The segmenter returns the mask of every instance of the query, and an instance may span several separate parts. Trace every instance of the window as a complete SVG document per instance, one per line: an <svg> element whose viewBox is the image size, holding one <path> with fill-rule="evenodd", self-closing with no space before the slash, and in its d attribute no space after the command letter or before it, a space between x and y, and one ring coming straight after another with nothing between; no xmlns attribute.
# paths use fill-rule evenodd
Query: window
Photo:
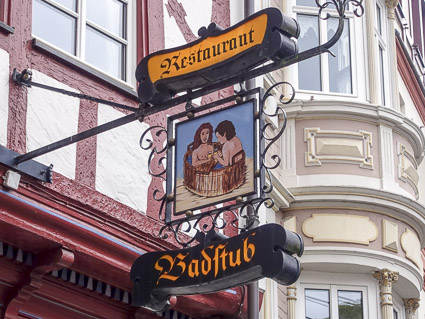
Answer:
<svg viewBox="0 0 425 319"><path fill-rule="evenodd" d="M328 319L332 317L334 318L347 319L363 319L363 314L364 312L362 291L339 290L336 288L329 289L305 289L304 296L305 294L305 319ZM331 294L333 295L335 303L331 302Z"/></svg>
<svg viewBox="0 0 425 319"><path fill-rule="evenodd" d="M387 60L386 55L387 55L386 32L384 20L386 22L385 7L378 2L376 4L375 34L375 38L377 39L377 49L378 73L378 83L380 90L379 99L380 97L380 104L387 105L388 103L386 98L388 90L388 84L386 80L388 72L387 69Z"/></svg>
<svg viewBox="0 0 425 319"><path fill-rule="evenodd" d="M340 40L330 49L335 55L335 57L328 54L313 57L298 64L298 86L299 90L312 91L320 91L328 93L353 94L353 80L352 67L351 44L351 22L354 15L347 11L346 18L344 21L344 30ZM338 28L339 22L338 16L336 10L330 10L331 18L325 20L318 18L318 9L315 1L305 0L297 0L297 5L294 9L301 29L300 37L298 38L299 50L301 52L325 43L332 38Z"/></svg>
<svg viewBox="0 0 425 319"><path fill-rule="evenodd" d="M131 40L129 34L131 30L132 17L131 13L136 11L131 7L135 1L121 0L33 0L33 36L42 40L66 53L115 78L126 81L130 78L127 74L134 71L134 66L128 67L132 55Z"/></svg>

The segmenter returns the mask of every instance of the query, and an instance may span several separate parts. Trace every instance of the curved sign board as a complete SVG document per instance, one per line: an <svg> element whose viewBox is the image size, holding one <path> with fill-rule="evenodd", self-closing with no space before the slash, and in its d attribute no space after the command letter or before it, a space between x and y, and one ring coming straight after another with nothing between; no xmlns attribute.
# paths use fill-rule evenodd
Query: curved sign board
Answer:
<svg viewBox="0 0 425 319"><path fill-rule="evenodd" d="M296 43L291 37L299 37L299 25L294 19L284 16L281 11L275 8L268 8L257 13L226 30L222 30L215 24L210 24L208 28L203 28L199 31L201 38L184 46L160 51L146 56L139 64L136 71L136 77L139 83L138 95L143 102L160 102L171 98L178 92L199 88L226 78L250 69L269 60L279 60L299 52Z"/></svg>
<svg viewBox="0 0 425 319"><path fill-rule="evenodd" d="M267 224L227 239L207 242L206 244L185 249L147 253L137 258L131 269L130 276L134 284L132 294L134 305L143 307L156 311L163 311L167 306L167 301L170 296L177 295L187 295L213 292L245 284L266 277L270 278L284 285L290 285L298 279L301 270L299 261L293 255L302 256L304 243L298 234L286 230L278 224Z"/></svg>

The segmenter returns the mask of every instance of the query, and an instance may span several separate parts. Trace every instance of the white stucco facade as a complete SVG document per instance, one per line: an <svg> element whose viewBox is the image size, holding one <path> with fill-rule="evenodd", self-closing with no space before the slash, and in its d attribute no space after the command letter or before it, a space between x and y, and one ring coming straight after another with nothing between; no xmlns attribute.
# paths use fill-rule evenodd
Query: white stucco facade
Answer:
<svg viewBox="0 0 425 319"><path fill-rule="evenodd" d="M78 120L80 100L77 98L46 90L35 87L28 88L27 121L27 150L28 152L74 135L78 133ZM76 153L76 143L38 157L36 160L46 165L54 164L53 170L71 179L75 179ZM36 70L32 70L34 82L78 93L78 91Z"/></svg>

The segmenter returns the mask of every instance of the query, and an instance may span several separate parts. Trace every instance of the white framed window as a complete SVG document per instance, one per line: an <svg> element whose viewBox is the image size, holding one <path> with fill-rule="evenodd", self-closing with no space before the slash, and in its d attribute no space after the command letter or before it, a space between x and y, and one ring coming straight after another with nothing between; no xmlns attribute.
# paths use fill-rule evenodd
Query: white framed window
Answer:
<svg viewBox="0 0 425 319"><path fill-rule="evenodd" d="M298 90L301 92L321 92L327 94L355 95L357 90L356 84L355 61L355 56L353 48L354 28L354 13L347 9L344 21L344 31L338 42L330 49L336 57L326 54L314 57L299 63L297 68L298 78ZM338 27L339 21L338 15L335 9L325 10L332 16L326 20L318 18L319 10L315 2L310 0L297 0L293 10L295 14L301 30L300 36L298 39L299 53L325 43L334 35Z"/></svg>
<svg viewBox="0 0 425 319"><path fill-rule="evenodd" d="M126 82L130 82L135 68L135 42L136 16L135 0L33 0L32 29L33 36L39 39L66 54L113 78Z"/></svg>
<svg viewBox="0 0 425 319"><path fill-rule="evenodd" d="M301 318L312 319L345 318L350 319L362 319L367 318L367 303L365 299L367 296L367 291L366 287L356 286L328 285L315 285L306 285L303 287L304 303L304 314Z"/></svg>
<svg viewBox="0 0 425 319"><path fill-rule="evenodd" d="M378 63L378 77L377 79L379 91L379 101L381 105L388 105L390 104L388 100L389 92L389 82L388 57L387 36L386 25L387 18L386 8L385 4L381 3L377 0L375 10L375 33L376 45L377 51L375 52L376 56L376 60Z"/></svg>
<svg viewBox="0 0 425 319"><path fill-rule="evenodd" d="M372 276L365 274L343 274L322 272L304 271L301 276L297 284L297 295L296 312L297 318L312 319L325 319L333 318L356 319L377 319L380 310L379 305L379 286L376 280Z"/></svg>

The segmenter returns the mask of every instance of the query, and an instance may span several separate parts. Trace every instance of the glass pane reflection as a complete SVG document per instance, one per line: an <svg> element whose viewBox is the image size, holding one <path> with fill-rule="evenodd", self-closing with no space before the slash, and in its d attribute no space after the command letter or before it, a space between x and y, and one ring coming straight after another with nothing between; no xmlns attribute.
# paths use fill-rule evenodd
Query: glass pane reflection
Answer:
<svg viewBox="0 0 425 319"><path fill-rule="evenodd" d="M314 0L297 0L296 4L302 6L317 7L316 1Z"/></svg>
<svg viewBox="0 0 425 319"><path fill-rule="evenodd" d="M75 55L76 20L72 17L52 6L40 0L34 0L33 5L32 19L33 21L32 31L35 36L39 37L48 42L71 54ZM55 32L52 32L53 28Z"/></svg>
<svg viewBox="0 0 425 319"><path fill-rule="evenodd" d="M121 37L125 38L124 31L124 14L125 4L119 1L115 0L87 0L87 19L95 23L104 28L115 35Z"/></svg>
<svg viewBox="0 0 425 319"><path fill-rule="evenodd" d="M320 72L321 74L320 56L315 56L299 63L298 66L298 72L299 88L303 90L310 90L319 91L322 89ZM301 27L301 32L299 38L298 37L299 53L319 45L319 31L318 18L317 16L303 15L298 15L297 19L299 24Z"/></svg>
<svg viewBox="0 0 425 319"><path fill-rule="evenodd" d="M124 46L120 43L112 39L90 27L87 27L86 40L86 61L91 64L118 78L125 80L123 77L124 61L123 59L124 55Z"/></svg>
<svg viewBox="0 0 425 319"><path fill-rule="evenodd" d="M363 319L362 291L338 291L338 305L339 319Z"/></svg>
<svg viewBox="0 0 425 319"><path fill-rule="evenodd" d="M307 289L305 291L306 319L330 319L330 309L329 290Z"/></svg>
<svg viewBox="0 0 425 319"><path fill-rule="evenodd" d="M349 27L348 19L344 19L344 30L339 40L330 50L337 56L328 55L329 67L329 87L331 92L350 94L352 93L352 81L351 58L350 46ZM338 28L339 23L339 19L335 18L330 18L328 21L328 40L332 38Z"/></svg>
<svg viewBox="0 0 425 319"><path fill-rule="evenodd" d="M56 2L69 9L75 12L76 12L76 0L55 0Z"/></svg>

